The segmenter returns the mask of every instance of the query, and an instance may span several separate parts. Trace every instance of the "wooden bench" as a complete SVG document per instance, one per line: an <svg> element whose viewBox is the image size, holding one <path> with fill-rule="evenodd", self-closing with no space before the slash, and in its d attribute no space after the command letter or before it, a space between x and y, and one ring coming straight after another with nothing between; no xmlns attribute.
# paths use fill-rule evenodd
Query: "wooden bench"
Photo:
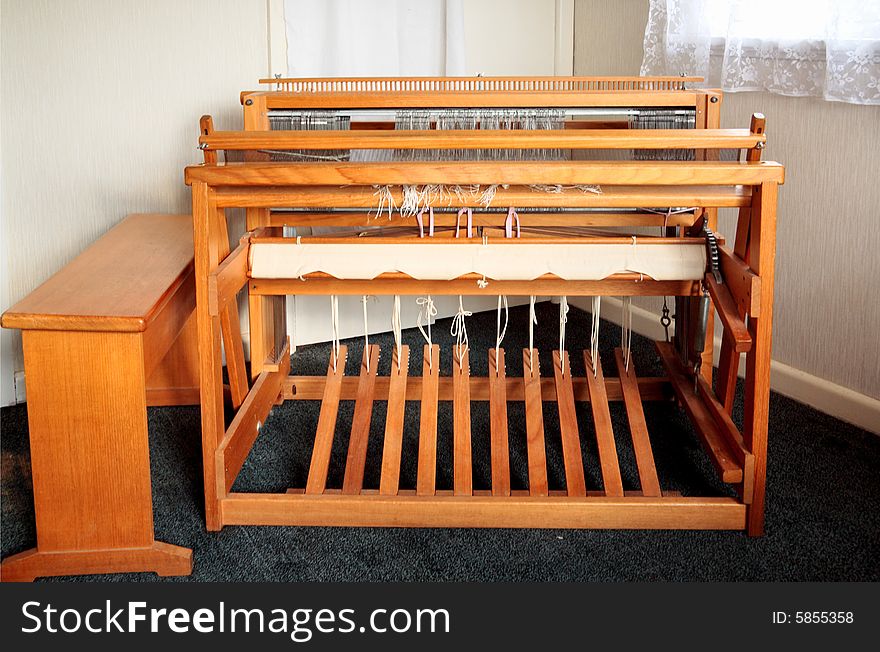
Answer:
<svg viewBox="0 0 880 652"><path fill-rule="evenodd" d="M199 403L193 259L192 221L189 215L140 214L127 217L72 262L2 316L2 327L22 329L37 537L37 548L8 557L0 569L3 581L28 581L40 576L124 572L154 571L161 575L188 575L191 571L191 550L154 540L146 407Z"/></svg>

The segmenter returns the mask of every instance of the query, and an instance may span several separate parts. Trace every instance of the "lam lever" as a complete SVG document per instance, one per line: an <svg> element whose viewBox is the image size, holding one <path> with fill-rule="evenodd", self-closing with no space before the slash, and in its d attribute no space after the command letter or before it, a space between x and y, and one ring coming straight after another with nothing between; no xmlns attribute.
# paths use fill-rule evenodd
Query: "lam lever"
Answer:
<svg viewBox="0 0 880 652"><path fill-rule="evenodd" d="M704 289L699 301L697 320L695 326L693 343L694 361L694 391L696 394L698 387L698 382L702 360L702 354L705 349L705 344L710 302L710 298L708 290Z"/></svg>

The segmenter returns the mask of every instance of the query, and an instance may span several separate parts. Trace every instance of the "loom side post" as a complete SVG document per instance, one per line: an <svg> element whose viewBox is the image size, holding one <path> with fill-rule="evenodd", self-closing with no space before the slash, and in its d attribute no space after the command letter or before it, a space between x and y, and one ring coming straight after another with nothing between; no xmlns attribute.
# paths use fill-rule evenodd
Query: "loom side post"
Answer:
<svg viewBox="0 0 880 652"><path fill-rule="evenodd" d="M766 182L755 188L751 218L750 239L750 267L762 278L760 318L749 319L749 332L753 341L753 346L746 356L745 406L743 436L745 446L755 456L755 477L752 503L747 509L747 531L750 536L760 536L764 530L764 513L768 434L774 274L776 234L776 210L778 186L776 182Z"/></svg>

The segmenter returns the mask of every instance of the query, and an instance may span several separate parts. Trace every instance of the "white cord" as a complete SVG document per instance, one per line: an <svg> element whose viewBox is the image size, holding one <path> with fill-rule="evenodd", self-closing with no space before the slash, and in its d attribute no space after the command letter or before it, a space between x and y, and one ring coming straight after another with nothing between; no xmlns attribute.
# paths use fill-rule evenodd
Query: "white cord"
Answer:
<svg viewBox="0 0 880 652"><path fill-rule="evenodd" d="M597 366L596 362L598 358L599 333L600 319L601 295L592 297L592 312L591 333L590 352L593 369L594 377L597 377Z"/></svg>
<svg viewBox="0 0 880 652"><path fill-rule="evenodd" d="M514 207L509 207L508 214L505 223L505 237L510 238L514 237L514 232L513 228L515 222L515 230L516 238L520 238L521 234L519 217Z"/></svg>
<svg viewBox="0 0 880 652"><path fill-rule="evenodd" d="M534 327L537 323L537 318L535 310L535 303L536 297L534 296L530 296L529 311L529 369L532 373L534 365L534 347L533 343L534 337Z"/></svg>
<svg viewBox="0 0 880 652"><path fill-rule="evenodd" d="M416 299L416 303L421 307L417 317L417 326L427 343L430 349L433 345L432 341L431 328L432 319L437 315L437 310L434 304L432 297L429 295L425 297L420 297ZM429 368L432 368L432 355L429 353ZM427 327L427 333L423 327L423 320Z"/></svg>
<svg viewBox="0 0 880 652"><path fill-rule="evenodd" d="M362 298L364 329L364 356L366 371L370 373L370 364L368 332L368 319L367 308L368 296L363 294Z"/></svg>
<svg viewBox="0 0 880 652"><path fill-rule="evenodd" d="M463 308L463 298L459 294L459 307L457 312L453 319L450 332L456 339L456 350L458 354L458 360L460 367L463 362L464 355L468 350L469 342L466 327L465 318L471 316L473 312L467 311Z"/></svg>
<svg viewBox="0 0 880 652"><path fill-rule="evenodd" d="M624 359L624 368L628 373L631 354L632 318L632 297L622 297L622 304L621 335L621 347L623 351Z"/></svg>
<svg viewBox="0 0 880 652"><path fill-rule="evenodd" d="M569 309L566 295L561 297L560 296L559 311L559 321L560 325L559 340L559 353L562 377L565 375L565 359L564 355L565 335L567 320L567 316Z"/></svg>
<svg viewBox="0 0 880 652"><path fill-rule="evenodd" d="M393 335L395 342L395 347L397 352L398 373L401 367L402 347L402 327L400 309L400 296L395 294L393 302L392 319L391 317Z"/></svg>
<svg viewBox="0 0 880 652"><path fill-rule="evenodd" d="M496 326L496 349L499 349L504 338L509 321L509 308L507 296L499 296L498 300ZM502 304L505 312L505 320L503 330L501 327L501 314Z"/></svg>
<svg viewBox="0 0 880 652"><path fill-rule="evenodd" d="M292 314L291 337L291 354L296 353L297 349L297 304L296 295L292 295Z"/></svg>
<svg viewBox="0 0 880 652"><path fill-rule="evenodd" d="M495 348L496 372L496 376L499 375L498 362L500 346L506 333L509 321L509 311L508 300L506 296L499 295L498 300L496 324L496 344ZM501 327L501 315L502 303L505 311L505 320L503 330Z"/></svg>
<svg viewBox="0 0 880 652"><path fill-rule="evenodd" d="M330 295L331 311L332 348L333 354L333 370L336 374L340 348L338 314L338 296L334 295Z"/></svg>

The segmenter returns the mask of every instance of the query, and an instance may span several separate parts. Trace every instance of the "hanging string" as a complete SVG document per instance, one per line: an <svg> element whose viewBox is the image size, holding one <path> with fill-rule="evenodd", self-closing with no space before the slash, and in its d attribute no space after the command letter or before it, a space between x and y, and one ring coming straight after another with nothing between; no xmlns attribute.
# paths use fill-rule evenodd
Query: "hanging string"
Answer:
<svg viewBox="0 0 880 652"><path fill-rule="evenodd" d="M521 236L520 225L520 221L517 213L514 207L509 207L508 214L505 223L505 238L513 238L513 226L515 221L516 235L517 239Z"/></svg>
<svg viewBox="0 0 880 652"><path fill-rule="evenodd" d="M338 305L338 296L334 295L330 295L331 311L332 348L333 356L333 370L336 374L338 361L340 350L339 328Z"/></svg>
<svg viewBox="0 0 880 652"><path fill-rule="evenodd" d="M456 349L458 356L458 361L460 366L462 365L464 356L468 349L469 344L465 321L466 317L472 316L472 312L466 311L463 307L463 297L459 294L459 307L457 312L453 319L450 332L456 339Z"/></svg>
<svg viewBox="0 0 880 652"><path fill-rule="evenodd" d="M425 237L425 233L423 221L424 208L420 209L416 215L416 219L421 239ZM434 237L434 214L433 207L428 208L429 216L428 237Z"/></svg>
<svg viewBox="0 0 880 652"><path fill-rule="evenodd" d="M402 326L400 309L400 295L395 295L393 302L392 319L391 317L392 329L397 353L397 357L398 373L401 367L402 347Z"/></svg>
<svg viewBox="0 0 880 652"><path fill-rule="evenodd" d="M495 358L496 376L499 375L499 351L503 340L505 336L509 321L509 311L508 300L506 296L499 295L498 300L496 324L496 335ZM505 312L505 320L503 330L501 327L501 314L502 304Z"/></svg>
<svg viewBox="0 0 880 652"><path fill-rule="evenodd" d="M565 374L565 358L564 354L565 334L567 320L567 316L569 309L566 295L560 298L559 309L559 322L560 326L559 337L559 352L561 371L563 377Z"/></svg>
<svg viewBox="0 0 880 652"><path fill-rule="evenodd" d="M369 340L368 339L368 317L367 304L369 297L363 294L362 299L363 310L364 344L364 359L367 373L370 371Z"/></svg>
<svg viewBox="0 0 880 652"><path fill-rule="evenodd" d="M296 295L292 295L292 300L291 311L292 316L291 333L291 355L297 352L297 308Z"/></svg>
<svg viewBox="0 0 880 652"><path fill-rule="evenodd" d="M477 286L481 289L485 289L490 284L483 273L482 278L477 280ZM488 245L488 234L484 232L480 235L482 235L482 245ZM456 228L456 238L457 236L457 230ZM468 235L469 239L472 236Z"/></svg>
<svg viewBox="0 0 880 652"><path fill-rule="evenodd" d="M631 354L632 318L632 297L622 297L621 339L621 346L624 358L624 368L628 373Z"/></svg>
<svg viewBox="0 0 880 652"><path fill-rule="evenodd" d="M499 296L498 300L496 326L496 350L500 348L502 340L504 339L509 321L509 308L507 296ZM501 314L502 304L505 312L505 320L503 330L501 327Z"/></svg>
<svg viewBox="0 0 880 652"><path fill-rule="evenodd" d="M472 208L461 208L458 212L456 220L455 239L460 237L459 233L461 217L465 214L467 215L466 224L466 237L471 239L472 235L473 213Z"/></svg>
<svg viewBox="0 0 880 652"><path fill-rule="evenodd" d="M429 348L433 346L431 331L431 324L433 319L437 314L437 310L433 301L432 297L429 295L425 297L420 297L415 300L420 309L417 318L417 327L428 344ZM429 368L433 369L432 366L432 360L433 356L429 353ZM427 333L423 325L424 322L427 326Z"/></svg>
<svg viewBox="0 0 880 652"><path fill-rule="evenodd" d="M291 355L295 354L297 350L297 344L298 340L297 333L297 295L294 294L289 296L292 300L290 305L290 309L287 314L291 316L291 326L290 351ZM296 243L301 245L301 237L298 233L296 228L292 228L291 234L296 235Z"/></svg>
<svg viewBox="0 0 880 652"><path fill-rule="evenodd" d="M596 362L598 358L599 333L600 319L601 296L594 296L592 299L592 315L591 330L590 351L591 361L594 377L597 377L597 366Z"/></svg>
<svg viewBox="0 0 880 652"><path fill-rule="evenodd" d="M632 328L632 296L622 297L621 337L621 344L624 360L624 368L628 373L630 358L630 351ZM632 246L637 247L636 235L632 235Z"/></svg>
<svg viewBox="0 0 880 652"><path fill-rule="evenodd" d="M536 296L530 296L529 311L529 370L532 371L534 366L534 346L533 342L534 338L534 327L537 323L537 318L535 308L535 304Z"/></svg>

